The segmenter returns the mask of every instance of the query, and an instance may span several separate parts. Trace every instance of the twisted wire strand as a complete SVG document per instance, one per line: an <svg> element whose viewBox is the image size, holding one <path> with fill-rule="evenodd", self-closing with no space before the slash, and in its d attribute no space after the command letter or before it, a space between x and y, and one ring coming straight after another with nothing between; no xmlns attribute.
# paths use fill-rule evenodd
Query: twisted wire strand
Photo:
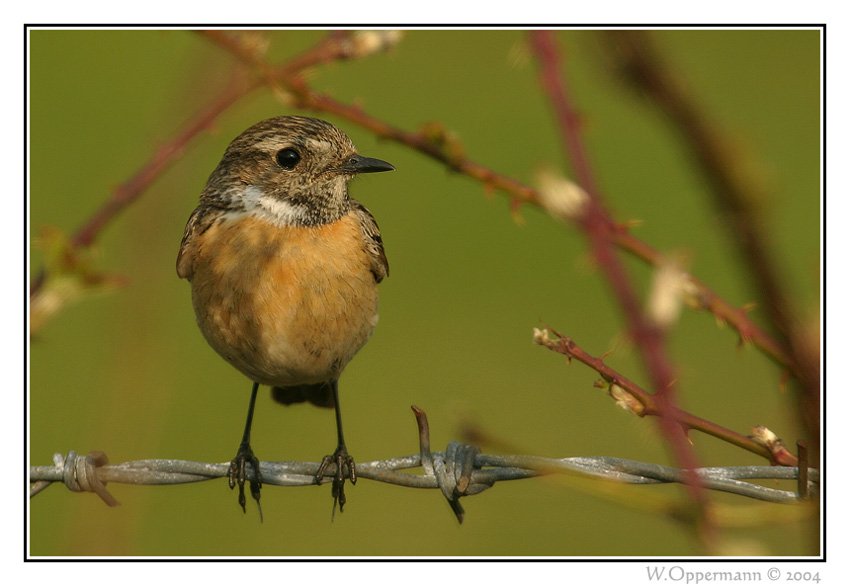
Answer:
<svg viewBox="0 0 850 586"><path fill-rule="evenodd" d="M628 484L682 483L685 477L683 470L666 466L612 457L572 457L557 459L525 455L502 455L482 454L476 446L451 442L445 451L432 453L425 459L419 454L357 464L357 477L401 486L440 490L450 503L456 503L459 497L477 494L499 482L560 473L573 473ZM55 454L53 466L30 466L31 497L53 482L63 482L71 491L94 491L110 506L118 504L105 488L107 482L156 485L189 483L227 477L230 463L209 463L170 459L149 459L110 465L96 454L80 455L72 451L66 456ZM798 474L797 468L772 466L703 467L695 471L707 488L774 503L788 504L800 501L801 496L795 492L761 486L748 481L760 479L795 480ZM263 484L283 486L315 486L318 462L281 461L260 463ZM817 492L820 478L818 469L810 468L808 498ZM424 475L404 471L423 467ZM451 506L462 520L462 508ZM336 472L330 466L325 475L331 476ZM249 466L248 477L253 478L255 473Z"/></svg>
<svg viewBox="0 0 850 586"><path fill-rule="evenodd" d="M420 454L357 464L357 477L413 488L439 489L450 505L459 522L463 522L464 510L459 501L461 497L477 494L491 487L497 482L561 473L568 473L630 484L684 483L689 478L683 470L666 466L612 457L572 457L557 459L526 455L501 455L483 454L478 446L451 441L444 452L431 452L429 425L425 411L413 405L419 432ZM229 476L230 463L210 463L169 459L138 460L110 466L104 452L92 452L84 457L72 451L66 456L54 454L54 466L35 466L30 468L31 498L56 481L76 492L93 491L111 507L120 504L106 489L107 482L156 485L191 483ZM695 472L705 488L775 503L788 504L811 498L818 492L820 477L818 469L775 466L698 468ZM322 479L317 478L318 462L281 461L259 463L263 484L283 486L309 486L336 475L336 467L333 463L325 469ZM798 480L798 492L765 487L748 481L757 479ZM246 470L247 481L256 480L256 471L250 465ZM425 474L415 474L404 471L421 467Z"/></svg>

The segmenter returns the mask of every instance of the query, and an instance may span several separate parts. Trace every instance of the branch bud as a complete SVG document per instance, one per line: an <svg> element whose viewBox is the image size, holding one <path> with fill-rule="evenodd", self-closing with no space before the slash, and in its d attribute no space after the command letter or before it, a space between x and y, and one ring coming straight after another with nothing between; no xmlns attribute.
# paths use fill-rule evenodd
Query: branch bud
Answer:
<svg viewBox="0 0 850 586"><path fill-rule="evenodd" d="M354 33L353 38L354 47L352 56L356 58L365 57L380 52L386 51L392 48L399 43L403 35L402 31L396 30L378 30L376 31L358 31Z"/></svg>
<svg viewBox="0 0 850 586"><path fill-rule="evenodd" d="M589 199L588 195L580 186L548 169L544 169L537 172L538 193L541 206L552 215L559 218L570 220L578 218L583 212Z"/></svg>
<svg viewBox="0 0 850 586"><path fill-rule="evenodd" d="M623 409L641 417L644 414L645 408L643 404L633 395L618 385L612 383L608 388L609 395L614 399L616 404Z"/></svg>
<svg viewBox="0 0 850 586"><path fill-rule="evenodd" d="M692 295L693 284L688 274L681 266L683 260L679 259L668 258L659 266L655 272L647 302L647 316L660 328L667 329L677 321L681 313L682 305L688 296Z"/></svg>

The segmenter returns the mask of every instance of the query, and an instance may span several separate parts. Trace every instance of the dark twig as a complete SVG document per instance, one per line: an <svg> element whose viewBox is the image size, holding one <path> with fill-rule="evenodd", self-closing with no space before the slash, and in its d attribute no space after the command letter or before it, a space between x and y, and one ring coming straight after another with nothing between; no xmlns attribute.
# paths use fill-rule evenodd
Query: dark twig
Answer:
<svg viewBox="0 0 850 586"><path fill-rule="evenodd" d="M648 392L632 381L604 363L602 359L591 355L580 347L571 339L554 330L549 329L558 339L551 339L542 331L538 330L535 334L535 342L551 350L562 354L571 359L575 359L599 373L608 385L615 385L617 388L609 388L609 392L620 405L639 416L660 416L661 412L658 405L659 397ZM670 411L669 416L686 430L695 429L765 458L772 463L787 466L798 466L797 458L785 449L772 450L765 444L680 409L676 408Z"/></svg>
<svg viewBox="0 0 850 586"><path fill-rule="evenodd" d="M688 281L693 293L691 300L695 309L709 310L721 323L727 323L737 331L742 345L753 345L761 350L781 367L785 369L791 368L792 362L786 349L762 328L755 324L747 315L747 308L738 308L722 297L692 275L688 275ZM614 230L611 237L620 248L628 251L635 256L656 267L662 266L666 259L665 255L625 230Z"/></svg>
<svg viewBox="0 0 850 586"><path fill-rule="evenodd" d="M809 493L808 462L808 449L805 441L801 440L797 441L798 455L798 492L801 500L809 500Z"/></svg>
<svg viewBox="0 0 850 586"><path fill-rule="evenodd" d="M654 103L669 120L712 188L715 204L723 215L731 237L737 245L747 266L746 274L752 278L755 291L780 337L780 349L775 350L784 358L785 364L800 382L803 390L800 403L802 419L812 440L819 441L820 401L820 382L819 353L802 333L799 321L787 293L789 288L785 285L767 236L764 232L760 202L766 199L767 191L760 181L746 172L741 154L734 146L734 141L721 130L700 107L657 52L646 31L618 30L607 33L626 79Z"/></svg>
<svg viewBox="0 0 850 586"><path fill-rule="evenodd" d="M697 474L686 471L698 468L697 460L681 427L676 419L675 377L665 346L664 334L661 328L646 317L635 293L622 263L615 253L609 228L613 223L606 209L592 173L578 123L578 116L561 73L560 57L551 31L538 30L531 33L531 44L541 66L541 82L552 103L580 185L588 195L587 204L578 221L587 236L595 261L607 278L625 318L629 333L642 357L654 390L654 406L658 414L662 433L667 439L675 460L686 472L686 486L691 498L701 512L700 516L707 526L707 517L704 512L706 497Z"/></svg>
<svg viewBox="0 0 850 586"><path fill-rule="evenodd" d="M427 416L424 411L416 406L411 406L417 421L419 433L421 465L427 474L435 477L444 496L447 500L459 523L463 522L465 512L458 499L459 495L455 493L455 489L450 484L444 462L435 459L430 450L430 431ZM472 471L470 467L467 476L464 480L464 489L467 485Z"/></svg>
<svg viewBox="0 0 850 586"><path fill-rule="evenodd" d="M90 246L100 234L103 228L117 215L140 197L151 184L182 156L188 144L203 131L209 129L214 121L224 111L247 93L248 86L229 88L189 123L185 129L172 141L161 146L150 160L132 177L114 190L110 199L76 232L71 241L73 246L78 247Z"/></svg>

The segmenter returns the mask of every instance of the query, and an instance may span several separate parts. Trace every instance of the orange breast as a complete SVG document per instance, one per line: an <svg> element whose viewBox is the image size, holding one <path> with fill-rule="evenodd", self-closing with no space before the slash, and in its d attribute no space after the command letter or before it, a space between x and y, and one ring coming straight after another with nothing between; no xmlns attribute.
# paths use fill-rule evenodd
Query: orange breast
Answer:
<svg viewBox="0 0 850 586"><path fill-rule="evenodd" d="M281 386L321 382L338 377L344 367L368 339L377 321L377 285L369 268L369 261L356 216L350 214L336 222L316 227L280 227L248 215L231 216L214 224L193 243L193 264L192 289L197 321L206 339L217 352L252 380L265 384Z"/></svg>

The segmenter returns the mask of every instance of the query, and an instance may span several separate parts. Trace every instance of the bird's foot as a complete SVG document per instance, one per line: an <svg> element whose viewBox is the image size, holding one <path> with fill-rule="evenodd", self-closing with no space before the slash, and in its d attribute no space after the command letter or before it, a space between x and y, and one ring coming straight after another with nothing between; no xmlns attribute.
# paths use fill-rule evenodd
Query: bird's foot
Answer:
<svg viewBox="0 0 850 586"><path fill-rule="evenodd" d="M333 478L332 489L332 495L334 499L334 513L338 502L340 511L343 512L343 508L346 502L344 491L344 484L347 477L350 480L353 486L356 482L356 473L354 460L348 453L345 445L339 445L333 454L324 457L316 473L315 477L317 484L321 484L325 472L329 465L333 463L336 468Z"/></svg>
<svg viewBox="0 0 850 586"><path fill-rule="evenodd" d="M250 463L255 471L255 479L249 481L250 490L253 498L257 504L261 522L262 522L262 510L260 504L260 492L262 484L262 479L259 461L253 452L249 444L243 442L239 447L236 457L231 461L228 475L230 488L233 489L238 483L239 491L238 501L244 512L246 512L246 499L244 491L244 487L247 477L246 472L247 464Z"/></svg>

